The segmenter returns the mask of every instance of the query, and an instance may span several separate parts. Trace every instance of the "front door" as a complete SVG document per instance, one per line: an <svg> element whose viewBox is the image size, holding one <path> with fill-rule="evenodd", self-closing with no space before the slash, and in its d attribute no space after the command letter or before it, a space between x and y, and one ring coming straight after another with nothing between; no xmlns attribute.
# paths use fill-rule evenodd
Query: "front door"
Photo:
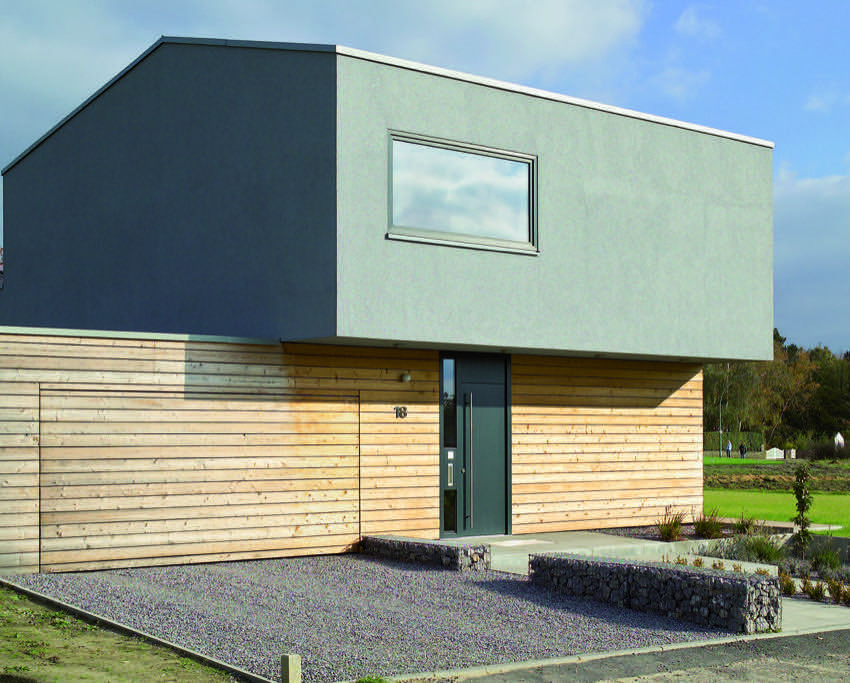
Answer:
<svg viewBox="0 0 850 683"><path fill-rule="evenodd" d="M472 535L505 534L508 528L508 504L507 389L507 364L505 355L457 354L442 358L442 447L441 451L442 523L443 535Z"/></svg>

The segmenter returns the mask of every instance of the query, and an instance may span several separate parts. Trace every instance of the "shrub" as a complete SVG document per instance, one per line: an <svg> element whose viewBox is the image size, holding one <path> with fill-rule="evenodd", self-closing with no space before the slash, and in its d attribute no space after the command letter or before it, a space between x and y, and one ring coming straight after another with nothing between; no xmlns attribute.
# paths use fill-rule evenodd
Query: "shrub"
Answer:
<svg viewBox="0 0 850 683"><path fill-rule="evenodd" d="M780 541L773 537L765 534L755 534L755 535L744 537L744 546L756 561L770 563L776 563L780 561L784 558L784 550Z"/></svg>
<svg viewBox="0 0 850 683"><path fill-rule="evenodd" d="M841 562L838 550L834 548L831 541L814 549L810 554L811 563L813 568L821 574L825 568L834 572L839 569Z"/></svg>
<svg viewBox="0 0 850 683"><path fill-rule="evenodd" d="M783 595L788 596L793 596L797 590L795 581L787 574L780 571L779 576L780 587Z"/></svg>
<svg viewBox="0 0 850 683"><path fill-rule="evenodd" d="M686 557L678 556L677 556L675 560L675 564L678 565L686 565L688 564L688 560Z"/></svg>
<svg viewBox="0 0 850 683"><path fill-rule="evenodd" d="M672 507L668 505L665 509L664 514L656 523L656 527L663 541L670 542L677 540L681 534L681 530L685 515L684 511L674 511Z"/></svg>
<svg viewBox="0 0 850 683"><path fill-rule="evenodd" d="M802 592L810 598L814 600L821 601L823 600L826 594L826 586L820 581L814 584L811 583L808 579L804 579L802 587Z"/></svg>
<svg viewBox="0 0 850 683"><path fill-rule="evenodd" d="M784 560L785 552L781 542L775 537L762 533L748 536L736 536L725 543L719 550L719 556L725 559L738 561L753 562L760 562L772 564L778 564Z"/></svg>
<svg viewBox="0 0 850 683"><path fill-rule="evenodd" d="M723 562L719 560L716 560L712 562L712 569L719 570L724 570L725 566Z"/></svg>
<svg viewBox="0 0 850 683"><path fill-rule="evenodd" d="M755 570L755 574L765 576L770 576L771 572L768 570L764 568L758 568Z"/></svg>
<svg viewBox="0 0 850 683"><path fill-rule="evenodd" d="M801 578L810 578L811 565L807 560L795 558L792 557L779 563L779 570L791 576L797 576Z"/></svg>
<svg viewBox="0 0 850 683"><path fill-rule="evenodd" d="M824 567L818 571L818 575L821 580L827 581L831 579L836 579L836 572L826 567Z"/></svg>
<svg viewBox="0 0 850 683"><path fill-rule="evenodd" d="M696 557L692 560L692 564L694 567L701 568L704 566L704 560L700 557Z"/></svg>
<svg viewBox="0 0 850 683"><path fill-rule="evenodd" d="M794 542L804 556L811 540L810 523L808 512L812 505L813 499L808 487L810 475L807 463L802 463L795 469L795 481L792 488L796 498L797 515L792 519L798 529L793 536Z"/></svg>
<svg viewBox="0 0 850 683"><path fill-rule="evenodd" d="M821 460L833 460L844 459L850 457L850 449L845 448L836 451L834 441L830 440L824 441L812 441L803 448L797 450L797 457L812 461Z"/></svg>
<svg viewBox="0 0 850 683"><path fill-rule="evenodd" d="M753 518L747 517L746 518L743 513L737 521L733 522L732 526L734 533L739 534L749 535L755 532L757 524Z"/></svg>
<svg viewBox="0 0 850 683"><path fill-rule="evenodd" d="M733 571L735 572L739 572L739 573L743 571L742 566L741 564L734 563L733 566Z"/></svg>
<svg viewBox="0 0 850 683"><path fill-rule="evenodd" d="M840 604L843 593L843 585L838 581L834 579L827 580L827 588L830 596L835 604Z"/></svg>
<svg viewBox="0 0 850 683"><path fill-rule="evenodd" d="M850 585L846 585L843 590L841 598L844 605L850 607Z"/></svg>
<svg viewBox="0 0 850 683"><path fill-rule="evenodd" d="M706 514L702 514L694 520L694 530L697 536L708 539L718 538L722 536L722 525L719 519L719 514L716 507Z"/></svg>

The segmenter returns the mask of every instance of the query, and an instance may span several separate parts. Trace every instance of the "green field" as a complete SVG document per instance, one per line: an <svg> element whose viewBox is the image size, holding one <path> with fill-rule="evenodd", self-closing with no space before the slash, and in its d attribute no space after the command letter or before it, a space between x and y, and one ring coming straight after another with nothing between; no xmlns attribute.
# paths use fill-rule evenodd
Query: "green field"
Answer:
<svg viewBox="0 0 850 683"><path fill-rule="evenodd" d="M717 456L704 456L703 461L704 465L724 465L728 466L755 465L773 465L784 461L760 459L742 459L739 457L734 457L730 458Z"/></svg>
<svg viewBox="0 0 850 683"><path fill-rule="evenodd" d="M795 467L804 461L788 460L773 460L749 458L743 459L733 455L732 458L705 455L703 461L704 465L745 466L756 466L784 468L791 467ZM850 469L850 459L846 460L834 461L818 461L815 463L808 463L812 466L824 466L828 464L831 467L838 467L844 469Z"/></svg>
<svg viewBox="0 0 850 683"><path fill-rule="evenodd" d="M773 521L790 521L796 514L794 494L790 492L772 491L705 488L704 493L704 508L706 512L716 508L720 517L740 518L742 516L757 519ZM850 536L850 493L840 493L814 492L813 503L809 516L812 523L839 525L841 529L831 532L836 536Z"/></svg>

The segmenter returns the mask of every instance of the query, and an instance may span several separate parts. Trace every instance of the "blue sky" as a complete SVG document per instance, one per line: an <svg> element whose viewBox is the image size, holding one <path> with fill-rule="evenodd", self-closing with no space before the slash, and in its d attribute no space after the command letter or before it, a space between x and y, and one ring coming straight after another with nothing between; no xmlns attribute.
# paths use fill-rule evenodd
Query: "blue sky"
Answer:
<svg viewBox="0 0 850 683"><path fill-rule="evenodd" d="M790 341L807 348L822 343L837 352L850 350L850 61L847 48L850 3L845 0L720 0L694 3L669 0L335 0L275 1L270 0L0 0L0 165L5 165L161 35L170 35L338 44L549 90L774 141L774 216L775 324Z"/></svg>

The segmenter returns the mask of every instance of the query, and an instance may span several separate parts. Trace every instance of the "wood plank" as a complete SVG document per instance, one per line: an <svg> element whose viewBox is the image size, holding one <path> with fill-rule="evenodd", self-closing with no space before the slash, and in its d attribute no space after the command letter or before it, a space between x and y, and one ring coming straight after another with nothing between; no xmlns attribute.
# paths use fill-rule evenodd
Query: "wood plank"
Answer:
<svg viewBox="0 0 850 683"><path fill-rule="evenodd" d="M606 501L615 506L620 499L646 499L657 498L665 493L678 492L684 496L694 496L702 494L702 486L696 486L686 488L674 483L669 487L659 487L648 485L642 488L630 488L626 490L619 488L599 489L595 488L591 490L574 488L570 490L559 491L556 496L549 491L542 491L532 490L525 494L514 490L511 501L513 506L547 504L551 502L562 503L580 503L590 501Z"/></svg>
<svg viewBox="0 0 850 683"><path fill-rule="evenodd" d="M79 461L69 460L56 461L46 464L41 474L41 485L46 486L112 483L148 483L171 481L189 482L248 481L280 478L281 474L289 476L290 470L314 466L326 469L341 466L357 467L357 460L346 456L332 457L328 456L305 458L294 456L290 459L272 458L252 458L243 463L236 459L220 459L216 458L175 460L145 459L133 460L131 465L122 459L96 461L86 460L83 467ZM341 479L335 471L328 481Z"/></svg>
<svg viewBox="0 0 850 683"><path fill-rule="evenodd" d="M266 544L273 545L283 539L347 535L358 536L358 526L356 522L342 521L338 518L331 523L244 528L208 528L201 531L174 531L131 534L55 537L42 537L41 548L43 554L48 555L52 553L67 551L78 551L94 555L101 551L115 551L120 549L123 555L132 556L139 549L144 556L146 548L207 544L211 549L219 545L235 543L246 544L254 542L258 547Z"/></svg>
<svg viewBox="0 0 850 683"><path fill-rule="evenodd" d="M37 539L39 538L39 532L38 523L26 525L20 524L12 526L4 526L0 525L0 542L5 550L11 548L11 543L14 542Z"/></svg>
<svg viewBox="0 0 850 683"><path fill-rule="evenodd" d="M41 538L62 538L135 537L146 534L179 533L250 529L279 528L286 526L324 525L334 523L357 523L358 514L356 509L345 511L316 511L281 514L244 515L234 519L224 520L220 517L197 517L178 520L171 519L149 520L131 520L53 524ZM35 527L35 538L39 530Z"/></svg>
<svg viewBox="0 0 850 683"><path fill-rule="evenodd" d="M125 547L94 549L85 552L76 550L42 551L41 556L42 568L46 571L56 571L59 566L77 562L88 564L123 561L138 559L147 562L160 558L171 558L172 563L181 563L191 556L222 557L236 553L260 553L264 551L310 548L324 548L342 545L351 546L359 539L355 532L346 534L294 537L265 540L235 541L210 544L205 542L184 544L172 544L161 546L148 545L137 547Z"/></svg>
<svg viewBox="0 0 850 683"><path fill-rule="evenodd" d="M300 453L306 455L314 453L319 454L326 452L331 447L336 454L356 455L358 450L354 443L348 445L342 444L332 445L309 443L304 438L290 439L284 434L246 433L210 434L206 433L186 434L74 434L45 434L42 439L42 448L62 447L67 448L94 448L108 445L113 447L156 446L163 448L171 448L177 446L206 446L211 448L219 446L297 446Z"/></svg>
<svg viewBox="0 0 850 683"><path fill-rule="evenodd" d="M357 501L357 489L331 489L303 490L303 485L294 480L292 485L300 487L292 490L261 492L245 492L224 494L194 495L182 495L122 496L98 499L67 499L47 498L41 501L42 514L53 512L80 510L94 510L109 508L117 510L126 509L147 509L189 507L212 505L220 505L299 504L305 504L317 501Z"/></svg>
<svg viewBox="0 0 850 683"><path fill-rule="evenodd" d="M224 520L222 524L231 524L237 527L243 525L243 520L260 516L289 515L302 514L306 508L310 514L322 514L327 512L342 513L349 513L357 506L356 496L341 502L329 495L324 499L310 499L307 505L298 501L279 503L229 504L225 501L220 504L207 504L174 508L163 507L133 508L100 508L89 510L79 510L47 511L42 514L42 522L45 526L44 534L55 533L47 526L87 524L143 522L154 523L164 521L178 526L196 519L214 518Z"/></svg>
<svg viewBox="0 0 850 683"><path fill-rule="evenodd" d="M99 561L66 562L54 565L42 566L41 572L87 571L105 569L142 567L181 564L191 564L270 559L316 555L338 554L353 551L357 543L346 538L343 543L331 544L316 547L300 546L270 550L196 554L180 556L169 556L135 559L114 559Z"/></svg>
<svg viewBox="0 0 850 683"><path fill-rule="evenodd" d="M98 485L42 486L41 493L42 506L51 500L75 500L82 501L89 498L108 498L150 496L171 496L195 493L199 495L226 495L240 493L292 492L292 482L303 482L313 479L336 482L336 476L348 479L356 479L358 471L356 467L340 467L337 472L328 468L304 468L280 472L276 478L260 479L245 481L213 481L121 483Z"/></svg>

